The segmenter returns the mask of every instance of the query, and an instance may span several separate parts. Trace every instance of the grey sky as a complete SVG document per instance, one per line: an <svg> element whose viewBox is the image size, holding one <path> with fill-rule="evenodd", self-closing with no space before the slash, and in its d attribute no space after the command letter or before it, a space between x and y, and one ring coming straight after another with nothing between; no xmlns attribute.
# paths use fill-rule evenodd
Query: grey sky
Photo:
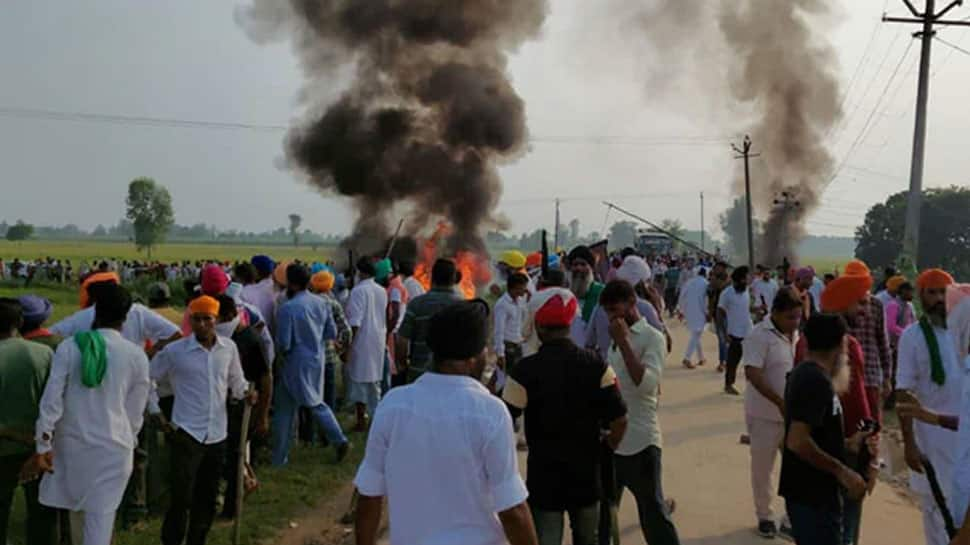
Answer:
<svg viewBox="0 0 970 545"><path fill-rule="evenodd" d="M303 215L307 228L345 234L353 214L343 201L320 195L274 165L281 154L282 132L146 126L19 118L2 114L5 107L284 126L298 113L297 95L303 79L288 44L261 46L251 42L233 20L233 9L242 2L171 0L165 2L6 0L0 20L0 166L0 218L47 224L112 225L122 214L126 183L135 176L152 176L172 190L179 223L204 222L252 231L284 226L291 211ZM708 227L730 202L730 181L736 167L727 144L713 140L737 137L745 126L723 127L718 106L696 99L689 89L658 93L647 85L648 72L663 60L639 48L629 21L604 16L597 7L617 0L554 0L542 37L514 55L511 66L514 84L527 103L533 142L529 154L503 168L505 191L501 208L517 233L553 223L552 197L563 197L562 219L580 218L584 231L602 229L606 215L601 199L615 195L617 202L652 219L679 218L690 228L700 227L698 193L705 191ZM874 116L868 135L860 140L808 228L817 234L850 234L870 204L907 187L918 46L916 42ZM850 123L830 137L833 152L840 163L857 138L910 40L911 27L877 23L884 7L900 15L905 9L898 0L841 1L845 22L817 24L837 49L844 86L848 84L871 38L875 38L845 104ZM963 139L970 115L965 103L970 71L970 55L935 42L926 177L927 186L962 184L970 159ZM970 31L956 28L941 31L940 37L970 49ZM970 8L958 8L952 17L970 17Z"/></svg>

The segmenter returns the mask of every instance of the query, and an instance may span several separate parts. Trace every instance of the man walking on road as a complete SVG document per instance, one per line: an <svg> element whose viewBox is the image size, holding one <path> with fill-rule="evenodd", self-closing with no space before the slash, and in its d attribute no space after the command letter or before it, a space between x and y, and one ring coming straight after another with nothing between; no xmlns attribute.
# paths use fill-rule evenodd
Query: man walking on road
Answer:
<svg viewBox="0 0 970 545"><path fill-rule="evenodd" d="M702 337L704 329L708 321L707 302L708 283L705 270L702 268L698 271L698 275L687 282L681 291L679 305L679 311L683 317L690 335L683 361L683 365L689 369L694 369L694 364L691 359L696 351L698 359L698 365L703 366L705 362L702 344Z"/></svg>
<svg viewBox="0 0 970 545"><path fill-rule="evenodd" d="M662 488L661 433L657 412L659 393L665 362L665 339L661 333L647 324L638 311L636 293L630 284L621 280L614 280L605 287L600 297L600 303L610 318L610 332L613 342L608 361L617 377L622 396L628 407L628 422L627 431L615 452L616 488L615 504L619 504L623 489L628 487L635 497L641 528L648 545L679 545L678 534L668 512Z"/></svg>
<svg viewBox="0 0 970 545"><path fill-rule="evenodd" d="M522 360L512 371L502 395L516 419L524 411L529 449L527 483L532 513L540 545L562 545L564 514L568 512L574 545L596 545L599 522L601 422L609 423L610 432L607 441L613 450L617 447L626 430L626 410L616 384L616 374L599 357L596 352L580 349L570 340L569 328L578 310L577 300L570 294L553 296L535 313L535 322L542 345L538 353Z"/></svg>
<svg viewBox="0 0 970 545"><path fill-rule="evenodd" d="M740 395L735 386L737 368L742 358L744 340L753 328L751 316L752 310L751 300L748 288L749 269L745 265L735 269L731 275L732 285L724 289L719 296L717 312L717 324L729 340L727 359L725 373L725 383L724 392L730 395ZM718 370L723 370L719 365Z"/></svg>
<svg viewBox="0 0 970 545"><path fill-rule="evenodd" d="M844 365L846 328L843 318L835 315L819 314L809 319L804 331L808 344L807 360L792 371L787 384L785 398L785 444L780 481L780 495L784 497L796 545L843 545L841 488L846 489L848 497L859 500L866 492L866 483L858 473L846 465L846 449L857 450L864 448L861 433L847 441L843 434L842 411L832 380L841 373Z"/></svg>
<svg viewBox="0 0 970 545"><path fill-rule="evenodd" d="M867 295L861 310L850 325L850 333L861 343L864 357L865 389L869 405L875 419L881 422L881 408L885 399L892 391L893 362L885 322L885 312L883 304L875 296ZM853 260L846 265L844 276L871 276L868 266L858 260Z"/></svg>
<svg viewBox="0 0 970 545"><path fill-rule="evenodd" d="M925 314L919 321L904 332L899 341L897 389L913 396L927 409L936 413L952 415L959 414L964 378L964 367L956 356L956 346L948 329L945 301L947 287L953 283L952 277L942 270L934 269L922 273L917 280L921 305ZM910 488L919 498L923 513L924 527L927 545L946 545L949 541L944 528L942 515L933 497L922 460L927 459L934 468L946 498L952 498L951 486L957 448L958 434L921 422L914 423L909 417L900 420L905 446L905 459L911 470Z"/></svg>
<svg viewBox="0 0 970 545"><path fill-rule="evenodd" d="M485 351L488 340L488 307L482 300L455 304L438 312L427 325L427 343L434 356L434 365L413 384L392 389L379 407L370 431L365 457L354 481L360 493L355 525L357 545L376 545L382 516L384 496L388 498L390 518L390 542L395 545L427 543L459 543L465 545L539 545L526 499L528 494L518 470L512 421L507 407L479 382L485 367Z"/></svg>
<svg viewBox="0 0 970 545"><path fill-rule="evenodd" d="M781 288L773 299L770 315L755 327L744 342L743 358L745 374L748 384L745 393L745 416L750 442L751 464L751 481L758 524L758 534L765 538L774 538L777 534L777 527L771 505L775 490L770 483L779 447L784 437L784 392L786 379L794 364L795 348L798 341L798 328L801 318L802 304L795 292L789 288Z"/></svg>

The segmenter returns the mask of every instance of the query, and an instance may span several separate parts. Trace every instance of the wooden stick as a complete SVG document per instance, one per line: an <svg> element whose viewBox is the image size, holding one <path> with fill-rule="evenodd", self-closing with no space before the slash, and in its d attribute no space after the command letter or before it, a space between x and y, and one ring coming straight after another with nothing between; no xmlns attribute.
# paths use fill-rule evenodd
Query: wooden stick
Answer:
<svg viewBox="0 0 970 545"><path fill-rule="evenodd" d="M248 431L252 408L247 398L244 402L240 440L239 456L237 463L237 482L234 512L235 516L233 521L232 540L233 545L239 545L240 539L241 521L245 491L245 486L244 482L246 458L246 447L248 440Z"/></svg>
<svg viewBox="0 0 970 545"><path fill-rule="evenodd" d="M399 236L405 220L402 218L399 223L391 240L387 251L384 258L390 258L392 252L395 246Z"/></svg>

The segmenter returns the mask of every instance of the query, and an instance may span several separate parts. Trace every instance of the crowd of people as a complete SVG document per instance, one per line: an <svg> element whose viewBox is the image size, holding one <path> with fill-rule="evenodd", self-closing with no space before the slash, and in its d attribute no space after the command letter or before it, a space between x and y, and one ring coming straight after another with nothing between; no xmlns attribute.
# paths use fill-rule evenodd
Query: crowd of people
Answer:
<svg viewBox="0 0 970 545"><path fill-rule="evenodd" d="M950 544L946 514L959 530L970 499L970 479L960 465L970 454L959 423L970 403L963 403L963 362L970 344L970 299L945 271L929 270L911 281L888 270L877 290L866 264L852 260L841 274L819 277L811 267L734 267L709 255L640 256L631 248L609 255L583 245L545 259L509 250L496 260L492 286L481 286L479 299L466 300L455 261L439 258L420 279L413 262L363 256L343 275L328 264L276 261L264 254L239 263L205 262L154 266L146 306L134 301L126 286L141 264L103 262L79 275L80 310L47 328L52 302L34 295L0 300L0 543L5 543L12 496L18 485L26 491L28 543L109 544L119 509L127 515L145 507L145 418L166 434L170 499L159 540L166 545L205 543L215 517L234 518L239 497L257 483L252 468L263 449L274 467L287 465L294 439L329 445L340 464L353 446L337 415L343 409L353 412L353 432L369 431L364 458L355 477L357 543L376 544L385 498L389 506L391 543L561 544L567 515L575 544L606 544L617 537L616 513L625 489L635 501L644 538L651 545L680 543L672 514L677 504L663 495L662 434L658 412L673 320L681 320L690 338L680 364L693 371L706 365L704 334L714 332L725 395L741 395L735 384L740 367L746 380L744 407L757 532L767 539L785 533L802 545L858 544L863 500L877 482L882 411L897 400L913 490L920 496L928 544ZM170 283L188 280L184 312L172 307ZM517 451L528 451L526 479L519 477ZM784 517L771 511L777 495L786 499ZM780 456L782 478L775 489L771 475ZM956 543L970 543L970 525L959 533ZM924 314L917 319L916 296Z"/></svg>

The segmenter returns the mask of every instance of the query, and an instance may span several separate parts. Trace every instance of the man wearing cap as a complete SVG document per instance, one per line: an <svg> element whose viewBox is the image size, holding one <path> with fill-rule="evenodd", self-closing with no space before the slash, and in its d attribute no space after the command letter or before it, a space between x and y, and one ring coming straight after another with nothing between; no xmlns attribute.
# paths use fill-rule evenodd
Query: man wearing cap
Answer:
<svg viewBox="0 0 970 545"><path fill-rule="evenodd" d="M278 467L287 463L294 419L298 408L307 408L323 430L329 443L336 448L338 463L346 456L349 445L332 411L323 401L322 392L323 368L326 356L325 343L337 339L336 327L328 303L306 291L310 282L310 274L305 266L298 264L289 265L287 273L289 300L280 307L277 317L277 346L284 360L280 373L280 379L275 392L275 401L273 417L273 448L272 463Z"/></svg>
<svg viewBox="0 0 970 545"><path fill-rule="evenodd" d="M885 322L885 312L882 304L875 296L867 295L861 311L850 325L850 334L860 342L865 360L865 374L866 392L875 420L882 422L881 414L882 404L892 391L892 357ZM871 288L873 281L869 268L859 260L853 260L846 265L843 276L851 276L867 278Z"/></svg>
<svg viewBox="0 0 970 545"><path fill-rule="evenodd" d="M570 280L570 289L579 302L579 317L571 324L571 337L576 346L581 346L585 343L588 324L590 323L599 300L599 296L604 287L601 283L595 281L594 270L595 258L591 250L586 246L581 245L574 248L567 257Z"/></svg>
<svg viewBox="0 0 970 545"><path fill-rule="evenodd" d="M480 383L488 340L488 308L482 300L452 304L431 318L427 327L427 342L435 357L431 368L412 384L391 390L379 407L369 434L366 452L354 482L361 495L356 514L356 542L360 545L376 545L386 496L389 504L390 543L410 544L435 543L537 545L536 534L526 501L528 492L519 474L512 423L507 407Z"/></svg>
<svg viewBox="0 0 970 545"><path fill-rule="evenodd" d="M916 281L924 316L915 324L905 330L899 340L897 390L904 392L903 397L913 396L927 409L939 414L959 415L965 367L958 360L952 334L947 328L946 290L954 282L950 274L938 269L932 269L922 273ZM934 499L924 470L923 459L928 460L932 465L946 498L951 498L951 493L958 434L921 422L913 422L911 418L900 418L905 446L905 459L911 470L910 488L919 498L923 513L924 530L927 545L946 545L949 541L946 534L941 513Z"/></svg>
<svg viewBox="0 0 970 545"><path fill-rule="evenodd" d="M257 255L250 260L255 272L255 283L244 285L241 295L242 300L256 307L264 317L271 332L275 331L275 306L277 295L272 276L276 265L271 258L265 255Z"/></svg>
<svg viewBox="0 0 970 545"><path fill-rule="evenodd" d="M62 343L55 354L50 375L40 402L40 413L36 425L36 453L25 469L25 473L45 473L40 486L40 502L51 507L70 511L73 542L88 545L110 545L117 512L133 469L133 456L151 389L148 360L142 348L123 338L120 331L131 306L131 297L123 287L111 284L98 298L94 323L91 330L79 333Z"/></svg>
<svg viewBox="0 0 970 545"><path fill-rule="evenodd" d="M434 264L431 273L431 288L429 292L416 298L408 305L403 322L398 332L397 365L407 369L408 383L413 382L431 366L432 354L427 343L428 328L432 317L441 310L463 300L455 290L457 271L454 261L439 258Z"/></svg>
<svg viewBox="0 0 970 545"><path fill-rule="evenodd" d="M152 359L151 374L152 380L169 382L175 394L168 442L171 446L171 501L162 527L161 542L165 545L180 545L184 543L204 543L214 518L220 477L223 473L228 422L226 401L230 397L236 400L245 399L248 385L244 376L238 351L232 340L217 335L215 326L219 312L219 301L203 294L189 304L193 334L168 345ZM257 399L254 391L248 400L254 403Z"/></svg>
<svg viewBox="0 0 970 545"><path fill-rule="evenodd" d="M502 396L516 418L524 412L529 450L527 482L532 513L540 544L562 544L564 513L569 513L574 545L596 545L599 522L601 422L609 424L610 432L607 441L611 449L616 449L626 430L626 409L617 386L615 372L593 352L580 349L569 338L569 328L577 313L578 302L569 291L560 288L548 290L553 293L536 312L534 319L541 345L538 353L522 360L511 372Z"/></svg>
<svg viewBox="0 0 970 545"><path fill-rule="evenodd" d="M54 545L57 541L57 512L38 502L38 481L34 479L21 479L21 468L32 456L34 449L33 431L39 412L39 405L51 367L53 353L49 347L19 338L17 331L24 321L21 305L16 299L0 298L0 543L8 543L8 525L16 489L22 485L26 502L26 544ZM17 536L13 541L23 542L23 536Z"/></svg>
<svg viewBox="0 0 970 545"><path fill-rule="evenodd" d="M348 322L352 329L353 338L348 362L346 367L348 382L346 386L348 402L355 403L356 421L355 431L366 431L368 415L372 417L382 394L380 386L384 369L387 333L387 291L375 282L376 269L372 260L364 256L357 264L359 281L352 290L346 310ZM405 328L408 321L405 317Z"/></svg>
<svg viewBox="0 0 970 545"><path fill-rule="evenodd" d="M610 332L613 342L607 361L617 377L620 390L628 409L628 424L626 433L615 450L616 492L613 500L618 506L624 489L628 488L635 498L644 539L651 545L679 545L679 538L664 498L662 483L662 437L657 410L665 359L665 339L661 333L647 324L637 310L635 292L630 284L622 280L613 280L605 287L599 300L610 319Z"/></svg>
<svg viewBox="0 0 970 545"><path fill-rule="evenodd" d="M47 346L53 350L62 342L63 338L43 326L53 311L53 305L48 299L34 295L25 295L18 298L23 311L23 324L20 330L21 337Z"/></svg>
<svg viewBox="0 0 970 545"><path fill-rule="evenodd" d="M337 363L345 358L347 350L350 346L353 334L342 305L333 297L332 292L335 282L335 275L327 269L314 274L311 278L311 290L328 304L336 326L337 337L326 343L326 362L324 367L323 398L325 404L333 410L337 411L336 402L336 386L335 379Z"/></svg>

